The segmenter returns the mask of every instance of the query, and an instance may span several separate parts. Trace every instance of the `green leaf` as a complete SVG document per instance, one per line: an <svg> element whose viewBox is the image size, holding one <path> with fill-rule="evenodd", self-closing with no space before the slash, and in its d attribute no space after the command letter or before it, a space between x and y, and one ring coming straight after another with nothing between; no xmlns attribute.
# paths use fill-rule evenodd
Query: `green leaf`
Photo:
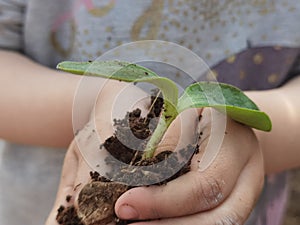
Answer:
<svg viewBox="0 0 300 225"><path fill-rule="evenodd" d="M152 71L144 67L134 64L126 62L114 61L106 61L84 62L74 62L66 61L58 64L57 68L64 71L80 75L95 76L129 82L147 82L157 86L162 92L164 100L164 109L162 113L161 117L155 130L145 149L146 157L152 157L157 146L161 140L165 132L172 121L176 118L178 114L176 109L178 100L178 89L176 85L172 80L159 76Z"/></svg>
<svg viewBox="0 0 300 225"><path fill-rule="evenodd" d="M130 82L132 82L138 79L142 79L142 80L155 77L159 77L154 72L144 67L134 64L128 62L120 61L99 61L83 62L65 61L57 64L57 69L58 69L75 74L82 75L93 76L97 76ZM119 73L121 69L122 73Z"/></svg>
<svg viewBox="0 0 300 225"><path fill-rule="evenodd" d="M271 131L272 125L270 119L265 113L260 111L254 102L247 97L241 90L231 85L221 83L213 82L200 82L191 85L187 87L184 93L180 98L178 102L178 114L186 109L191 108L212 107L217 109L221 111L226 111L227 115L233 119L239 122L254 128L265 131Z"/></svg>
<svg viewBox="0 0 300 225"><path fill-rule="evenodd" d="M74 74L92 76L96 76L105 78L118 80L128 82L145 82L150 83L157 86L161 90L166 101L173 105L173 109L177 105L178 97L178 89L176 85L172 80L159 76L152 71L146 68L133 63L117 61L105 61L83 62L79 62L65 61L58 64L57 68L63 71L69 72Z"/></svg>

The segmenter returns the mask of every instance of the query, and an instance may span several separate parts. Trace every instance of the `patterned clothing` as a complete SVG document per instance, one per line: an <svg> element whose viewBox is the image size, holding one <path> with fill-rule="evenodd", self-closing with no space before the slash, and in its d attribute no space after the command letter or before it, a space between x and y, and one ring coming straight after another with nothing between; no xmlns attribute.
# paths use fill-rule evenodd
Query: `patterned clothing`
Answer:
<svg viewBox="0 0 300 225"><path fill-rule="evenodd" d="M61 60L92 60L109 50L123 43L140 40L155 39L173 42L190 49L203 59L212 70L206 74L207 78L216 77L219 81L233 84L243 89L258 90L276 88L298 72L299 67L296 59L299 55L300 37L299 21L300 17L300 2L292 0L275 1L271 0L115 0L50 0L0 0L0 47L21 52L36 61L46 66L53 67ZM59 177L63 154L52 149L36 149L30 147L7 144L0 151L0 224L18 225L23 224L33 225L42 224L51 208ZM287 193L287 174L283 173L266 178L266 185L260 199L247 224L279 225L282 219ZM188 63L189 59L183 58L181 63ZM14 211L18 205L22 210Z"/></svg>

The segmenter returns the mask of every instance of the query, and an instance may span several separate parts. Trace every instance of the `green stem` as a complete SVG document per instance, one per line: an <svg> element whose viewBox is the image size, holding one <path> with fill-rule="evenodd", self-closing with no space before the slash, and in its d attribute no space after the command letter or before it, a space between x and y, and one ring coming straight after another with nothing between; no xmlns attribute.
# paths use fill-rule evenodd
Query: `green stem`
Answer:
<svg viewBox="0 0 300 225"><path fill-rule="evenodd" d="M155 152L158 145L162 139L165 133L172 122L177 116L178 114L176 109L173 105L166 101L165 101L164 105L164 109L157 125L146 146L145 151L144 149L143 159L149 158L153 157Z"/></svg>

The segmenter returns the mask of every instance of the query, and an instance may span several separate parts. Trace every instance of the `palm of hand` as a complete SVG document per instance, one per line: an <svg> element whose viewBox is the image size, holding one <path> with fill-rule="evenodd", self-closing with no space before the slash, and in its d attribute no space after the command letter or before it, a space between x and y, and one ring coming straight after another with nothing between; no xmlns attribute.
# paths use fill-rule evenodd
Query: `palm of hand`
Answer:
<svg viewBox="0 0 300 225"><path fill-rule="evenodd" d="M200 123L200 130L201 136L199 154L194 155L191 166L191 171L163 186L146 188L142 187L134 188L128 191L120 197L115 206L115 211L120 218L141 220L152 219L152 221L144 224L152 224L196 224L200 221L204 224L233 221L237 223L243 223L248 216L261 190L263 182L263 161L258 143L251 129L228 119L221 144L219 149L210 154L208 147L213 135L212 130L213 123L219 123L219 120L213 121L209 110L204 110ZM83 184L88 182L90 168L79 151L75 141L70 146L66 157L61 182L55 207L48 220L48 224L58 224L54 221L56 208L61 204L73 204L75 199ZM195 123L196 119L192 120L187 111L186 118L181 121L190 121L180 124L179 119L171 126L161 144L158 151L177 148L177 141L180 137L184 144L188 143L195 135L194 130L199 125ZM113 128L103 129L109 125L101 117L96 117L97 127L110 132ZM66 203L64 198L69 195L74 196L70 202ZM81 141L85 142L88 135L79 134ZM134 211L128 210L128 205L135 209ZM86 134L93 132L87 128Z"/></svg>

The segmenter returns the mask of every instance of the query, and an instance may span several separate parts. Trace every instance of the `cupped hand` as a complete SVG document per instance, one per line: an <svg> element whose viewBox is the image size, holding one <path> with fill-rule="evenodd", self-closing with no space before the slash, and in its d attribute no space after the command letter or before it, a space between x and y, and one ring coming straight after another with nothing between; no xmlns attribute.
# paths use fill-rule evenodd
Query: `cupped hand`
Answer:
<svg viewBox="0 0 300 225"><path fill-rule="evenodd" d="M58 210L61 206L66 208L70 206L76 206L78 195L86 183L87 184L90 180L90 171L95 170L94 166L104 160L99 158L98 152L99 148L99 144L102 144L104 140L112 135L114 131L113 124L113 118L123 118L126 112L136 108L142 109L144 113L146 113L150 104L149 101L149 97L141 90L131 85L117 81L110 81L102 87L97 96L89 121L85 124L83 128L76 132L74 139L68 148L64 161L62 171L60 184L58 188L57 195L54 205L46 221L46 225L58 225L56 218ZM80 125L81 121L77 121Z"/></svg>
<svg viewBox="0 0 300 225"><path fill-rule="evenodd" d="M251 129L236 122L213 110L204 109L199 123L198 116L194 113L185 112L181 119L176 120L171 126L159 147L158 151L176 149L179 137L184 142L180 145L188 144L191 138L195 136L196 127L200 126L198 131L201 135L199 153L194 155L191 165L191 171L162 186L140 187L131 189L123 194L116 203L115 212L121 219L141 221L135 224L173 224L187 225L202 224L243 224L253 208L262 188L264 172L262 155L256 138ZM99 96L92 119L78 135L71 144L66 155L56 201L46 223L48 225L57 225L56 218L57 210L61 205L68 206L73 205L82 187L90 181L89 172L91 168L82 155L80 142L88 148L89 143L87 140L90 135L94 133L95 123L97 132L103 140L113 134L113 129L111 119L116 93L119 93L120 88L110 89L110 95L103 94ZM140 101L134 97L141 94L131 95L127 95L132 97L131 102L140 102L139 108L147 109L148 101ZM226 119L226 130L214 129L223 123ZM221 138L220 145L214 143L216 137ZM72 195L71 199L65 198Z"/></svg>
<svg viewBox="0 0 300 225"><path fill-rule="evenodd" d="M200 134L201 134L199 154L195 154L192 160L191 171L180 177L162 186L140 187L131 189L122 195L116 203L115 208L116 213L120 218L130 220L142 220L133 224L146 225L187 225L236 224L243 224L247 219L253 208L262 188L264 179L264 171L262 154L257 140L252 130L248 127L240 124L228 118L214 110L204 109L200 121ZM172 148L176 148L174 144L179 137L179 133L180 126L175 124L169 130L160 146L161 149ZM193 135L190 128L183 133L187 138ZM211 142L218 141L212 137L214 136L221 138L220 145ZM222 127L225 118L225 129L213 129L213 127ZM181 120L193 121L192 117L188 116Z"/></svg>

